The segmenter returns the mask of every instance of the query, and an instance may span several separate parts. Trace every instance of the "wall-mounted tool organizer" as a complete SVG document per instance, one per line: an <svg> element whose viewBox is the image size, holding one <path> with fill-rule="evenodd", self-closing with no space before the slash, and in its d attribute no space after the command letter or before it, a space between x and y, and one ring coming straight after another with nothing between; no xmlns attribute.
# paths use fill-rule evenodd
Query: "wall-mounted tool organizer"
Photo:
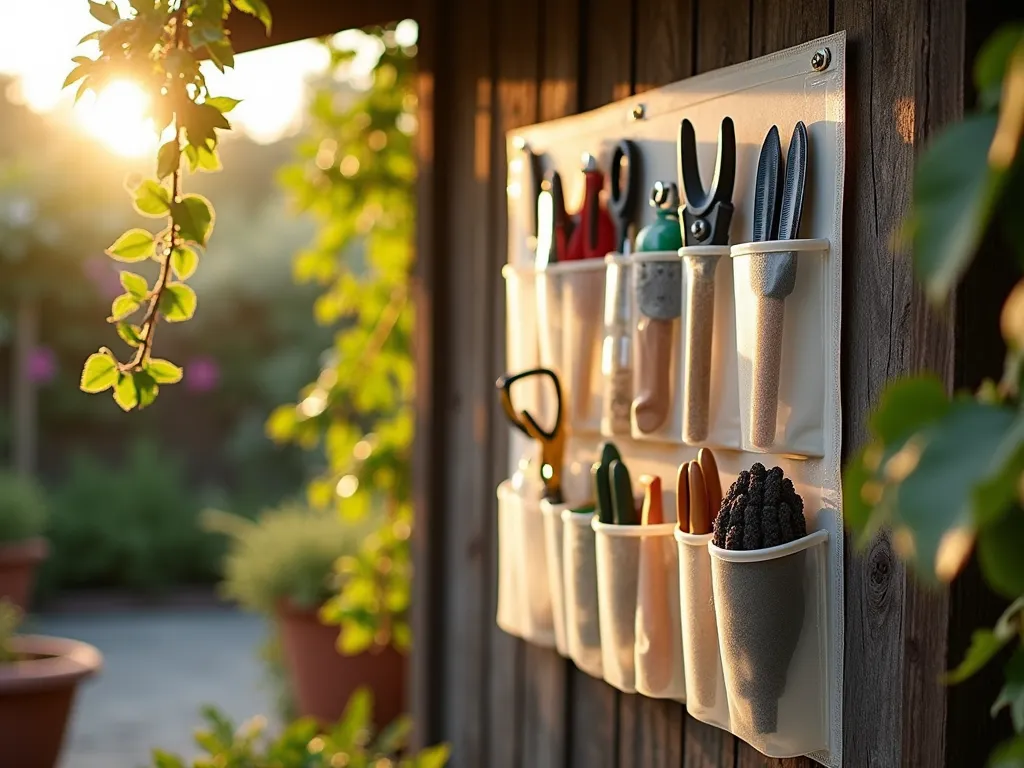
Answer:
<svg viewBox="0 0 1024 768"><path fill-rule="evenodd" d="M499 488L498 624L529 641L555 647L586 672L628 692L684 701L691 716L734 733L773 758L807 754L829 767L842 764L843 608L843 533L840 478L840 346L845 96L845 33L839 33L776 54L674 84L589 113L519 130L508 136L509 251L506 275L509 373L545 368L503 383L505 411L513 422L510 479Z"/></svg>

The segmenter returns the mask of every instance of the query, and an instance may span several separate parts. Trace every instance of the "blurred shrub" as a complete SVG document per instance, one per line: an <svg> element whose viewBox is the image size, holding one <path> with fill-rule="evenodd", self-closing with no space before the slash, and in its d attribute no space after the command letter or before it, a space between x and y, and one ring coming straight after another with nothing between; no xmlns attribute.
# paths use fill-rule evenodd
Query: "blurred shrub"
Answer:
<svg viewBox="0 0 1024 768"><path fill-rule="evenodd" d="M222 543L198 526L199 501L190 490L180 462L150 442L134 442L121 466L105 465L89 454L74 455L69 472L54 494L53 513L49 533L53 552L41 576L47 589L83 587L124 587L145 590L160 590L182 583L215 581Z"/></svg>
<svg viewBox="0 0 1024 768"><path fill-rule="evenodd" d="M289 505L262 514L255 522L223 512L204 513L204 528L230 535L228 551L224 561L224 581L221 589L225 596L238 601L244 608L270 615L280 600L287 599L300 607L310 608L318 606L334 593L333 568L339 558L352 555L358 550L361 540L370 528L367 524L356 525L344 522L333 512L311 510L303 506Z"/></svg>
<svg viewBox="0 0 1024 768"><path fill-rule="evenodd" d="M0 471L0 543L21 541L41 534L45 528L47 516L47 503L44 493L37 483L8 471Z"/></svg>

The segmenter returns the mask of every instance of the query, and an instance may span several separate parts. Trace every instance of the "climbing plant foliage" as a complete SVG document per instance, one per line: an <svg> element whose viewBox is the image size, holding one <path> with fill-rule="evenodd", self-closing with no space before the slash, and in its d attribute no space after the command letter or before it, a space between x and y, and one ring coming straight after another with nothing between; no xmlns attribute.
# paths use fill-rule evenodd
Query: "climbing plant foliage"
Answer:
<svg viewBox="0 0 1024 768"><path fill-rule="evenodd" d="M110 1L89 3L91 14L104 28L86 35L81 42L96 41L100 50L97 57L78 56L64 86L77 85L76 101L88 91L100 92L110 82L127 78L139 84L152 98L154 127L163 140L155 156L155 176L127 186L137 213L162 222L162 226L129 228L106 251L113 260L129 264L156 263L159 269L152 283L143 275L126 269L119 272L123 292L113 300L109 320L127 351L119 353L105 346L87 358L79 384L86 393L112 392L114 401L125 411L144 408L156 399L160 386L180 382L184 371L172 362L153 355L158 322L176 323L190 320L196 311L197 296L186 280L192 276L213 232L215 217L213 206L204 196L182 191L185 173L219 171L218 132L231 129L227 116L239 100L209 93L200 63L204 59L221 71L234 65L234 55L225 22L233 8L258 18L270 32L271 16L265 0L131 0L128 15L123 17L116 4Z"/></svg>
<svg viewBox="0 0 1024 768"><path fill-rule="evenodd" d="M1016 735L995 749L988 764L993 768L1024 768L1024 557L1024 308L1024 279L1012 289L1002 310L1001 332L1008 351L1001 381L986 381L977 391L949 395L940 379L929 375L902 378L888 385L870 419L870 440L849 462L844 475L844 517L864 542L880 530L890 531L894 548L924 575L950 581L957 576L973 549L989 586L1006 598L1010 605L993 629L977 629L963 662L947 676L950 683L963 682L1001 654L1005 657L1005 685L992 706L993 717L1007 711ZM928 296L941 303L948 300L954 287L974 259L1013 258L1018 268L1024 268L1024 235L1021 212L1024 201L1024 25L1001 29L985 44L974 64L974 82L978 97L977 109L936 137L917 160L911 212L903 233Z"/></svg>
<svg viewBox="0 0 1024 768"><path fill-rule="evenodd" d="M367 30L380 53L364 87L349 95L338 91L336 80L328 75L316 90L310 110L311 126L297 162L283 171L282 179L298 207L319 222L314 241L294 258L295 280L316 283L323 289L313 308L317 322L338 329L318 378L302 390L297 401L277 408L266 423L271 438L321 450L326 462L322 472L307 487L309 502L316 507L335 507L348 520L375 515L381 524L364 542L358 554L338 562L340 592L324 606L321 618L341 626L340 648L348 654L390 643L401 649L411 642L407 616L410 597L411 461L414 371L411 350L413 311L409 295L409 274L412 267L416 168L413 150L416 102L413 77L415 45L395 34L399 25ZM333 72L346 67L353 54L328 41Z"/></svg>

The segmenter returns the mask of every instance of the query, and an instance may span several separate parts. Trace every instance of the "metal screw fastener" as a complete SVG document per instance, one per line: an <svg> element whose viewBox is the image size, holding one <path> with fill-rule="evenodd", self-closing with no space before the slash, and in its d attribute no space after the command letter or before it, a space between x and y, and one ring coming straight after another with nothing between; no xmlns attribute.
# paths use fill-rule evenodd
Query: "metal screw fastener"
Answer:
<svg viewBox="0 0 1024 768"><path fill-rule="evenodd" d="M831 62L831 53L829 48L823 48L818 50L812 55L811 62L812 68L816 71L823 71L827 69Z"/></svg>
<svg viewBox="0 0 1024 768"><path fill-rule="evenodd" d="M636 121L643 120L645 116L645 104L636 104L632 109L630 115L632 120Z"/></svg>
<svg viewBox="0 0 1024 768"><path fill-rule="evenodd" d="M707 222L702 219L698 219L691 224L690 230L695 239L702 240L707 236L708 232Z"/></svg>
<svg viewBox="0 0 1024 768"><path fill-rule="evenodd" d="M525 138L521 136L516 136L513 140L513 146L515 150L521 151L525 150L527 146Z"/></svg>

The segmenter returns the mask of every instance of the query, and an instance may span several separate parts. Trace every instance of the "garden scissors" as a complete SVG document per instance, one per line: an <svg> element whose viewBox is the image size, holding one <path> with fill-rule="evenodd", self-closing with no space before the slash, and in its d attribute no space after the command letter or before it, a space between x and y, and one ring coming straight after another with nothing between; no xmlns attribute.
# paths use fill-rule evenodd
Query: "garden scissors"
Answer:
<svg viewBox="0 0 1024 768"><path fill-rule="evenodd" d="M710 190L705 190L699 171L695 132L692 124L687 118L681 121L678 149L679 172L685 195L685 204L678 210L685 245L723 245L728 243L731 219L733 212L732 196L734 187L736 164L736 145L734 123L727 115L721 122L716 167Z"/></svg>
<svg viewBox="0 0 1024 768"><path fill-rule="evenodd" d="M632 219L639 181L639 152L635 144L629 140L622 140L617 143L612 155L610 170L610 195L608 208L617 226L616 241L616 250L624 255L628 229ZM623 171L625 171L625 180L623 180Z"/></svg>
<svg viewBox="0 0 1024 768"><path fill-rule="evenodd" d="M562 503L561 476L565 443L565 433L562 420L562 394L558 377L552 370L545 368L535 368L513 374L506 374L497 379L496 386L500 392L500 399L502 407L511 424L529 437L538 441L541 447L541 478L545 486L544 498L553 503ZM545 376L550 378L554 386L557 407L554 425L550 430L544 430L527 410L517 411L512 401L511 388L514 383L533 376Z"/></svg>

